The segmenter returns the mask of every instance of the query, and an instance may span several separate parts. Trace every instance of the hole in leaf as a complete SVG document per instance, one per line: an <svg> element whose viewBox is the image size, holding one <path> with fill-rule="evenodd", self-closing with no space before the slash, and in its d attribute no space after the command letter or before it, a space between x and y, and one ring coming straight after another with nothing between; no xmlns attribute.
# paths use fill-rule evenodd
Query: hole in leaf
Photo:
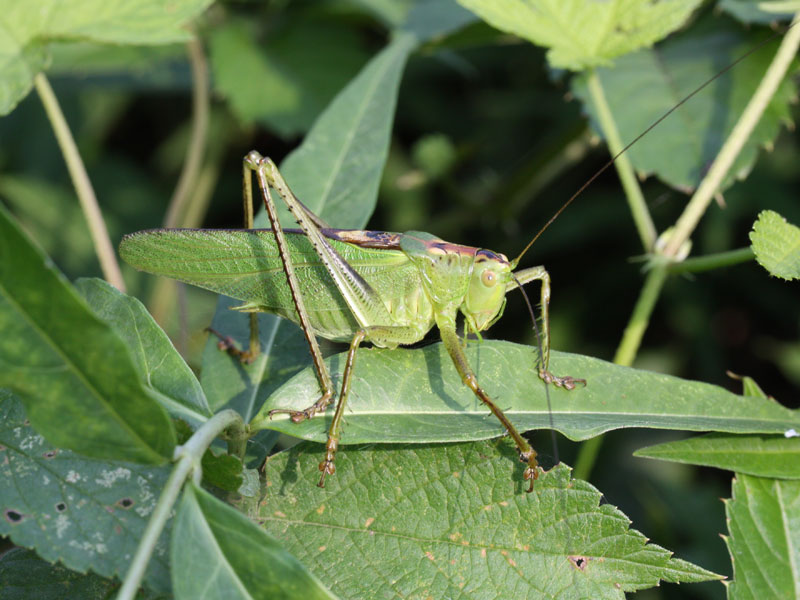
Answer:
<svg viewBox="0 0 800 600"><path fill-rule="evenodd" d="M57 448L52 450L48 451L47 451L43 453L43 457L46 459L51 459L57 456L58 452Z"/></svg>
<svg viewBox="0 0 800 600"><path fill-rule="evenodd" d="M61 502L58 502L55 507L56 511L60 513L65 511L67 507L65 503Z"/></svg>
<svg viewBox="0 0 800 600"><path fill-rule="evenodd" d="M572 565L577 569L584 572L589 562L589 558L584 556L569 556L569 560Z"/></svg>
<svg viewBox="0 0 800 600"><path fill-rule="evenodd" d="M116 505L124 509L129 509L134 505L134 501L130 498L123 498L118 501L117 501Z"/></svg>
<svg viewBox="0 0 800 600"><path fill-rule="evenodd" d="M13 524L17 524L23 521L25 517L25 515L17 511L10 509L6 509L4 512L6 520L13 525Z"/></svg>

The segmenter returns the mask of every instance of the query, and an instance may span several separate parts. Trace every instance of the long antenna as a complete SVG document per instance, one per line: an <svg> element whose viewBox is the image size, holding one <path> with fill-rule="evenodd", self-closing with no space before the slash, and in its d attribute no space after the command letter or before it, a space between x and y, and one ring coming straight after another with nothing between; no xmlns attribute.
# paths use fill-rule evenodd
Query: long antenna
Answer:
<svg viewBox="0 0 800 600"><path fill-rule="evenodd" d="M710 84L729 71L734 67L777 37L783 35L786 31L774 33L728 65L690 93L662 115L637 136L615 155L611 158L582 185L553 215L536 234L512 263L515 267L534 243L575 199L580 195L623 154L675 111ZM799 21L789 24L787 30L795 26Z"/></svg>

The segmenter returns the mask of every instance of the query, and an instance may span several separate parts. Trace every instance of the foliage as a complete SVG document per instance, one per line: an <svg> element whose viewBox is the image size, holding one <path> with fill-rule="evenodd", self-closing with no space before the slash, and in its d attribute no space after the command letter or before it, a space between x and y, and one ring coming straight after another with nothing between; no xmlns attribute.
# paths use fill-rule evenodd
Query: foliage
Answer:
<svg viewBox="0 0 800 600"><path fill-rule="evenodd" d="M248 317L229 309L233 302L125 271L130 296L97 279L95 251L46 120L63 108L79 142L80 156L65 148L66 159L86 161L111 239L157 225L235 227L241 222L241 157L253 147L270 154L302 201L331 226L393 230L426 229L445 239L513 253L523 247L538 227L608 158L589 143L601 135L615 154L659 116L767 34L685 1L554 1L410 0L220 4L142 0L119 4L12 0L0 26L0 195L10 210L0 208L0 534L22 548L0 554L0 597L106 598L125 580L120 597L169 597L490 597L615 598L665 582L710 582L650 589L651 597L763 597L796 589L797 497L798 413L767 396L747 377L744 396L726 390L725 369L749 373L781 401L795 396L800 377L796 284L771 278L751 260L746 233L763 209L750 237L757 260L779 278L797 277L796 149L779 130L791 121L796 88L780 76L754 110L766 112L750 132L733 131L776 52L794 41L794 28L715 81L615 162L636 228L631 227L617 179L601 176L533 249L554 278L553 344L581 354L554 352L553 371L587 378L587 388L548 391L537 376L535 342L520 301L511 294L505 316L488 333L499 340L469 341L467 351L482 385L521 429L554 429L585 445L535 443L546 468L526 495L514 451L499 426L461 383L440 343L414 349L360 351L335 475L316 488L330 413L299 424L265 414L272 406L304 407L319 393L304 338L294 324L259 314L262 355L250 365L240 364L201 333L208 324L246 347ZM749 22L765 22L764 13L728 0L721 8ZM711 166L727 139L740 145L720 174ZM723 508L717 499L727 493L729 562L722 559ZM636 301L641 278L626 257L647 254L645 282ZM691 193L695 221L687 224L676 190ZM345 357L332 345L325 349L337 382ZM658 430L713 432L687 441L663 436ZM668 443L636 452L661 461L631 462L631 450L662 439ZM276 454L277 431L311 440L293 446L285 435ZM735 471L694 474L690 463ZM54 83L57 100L47 100L44 68ZM725 212L707 203L724 190ZM671 275L712 269L692 280ZM714 571L734 575L725 589ZM692 235L692 258L679 259ZM577 471L558 463L560 450ZM592 135L577 108L590 117Z"/></svg>

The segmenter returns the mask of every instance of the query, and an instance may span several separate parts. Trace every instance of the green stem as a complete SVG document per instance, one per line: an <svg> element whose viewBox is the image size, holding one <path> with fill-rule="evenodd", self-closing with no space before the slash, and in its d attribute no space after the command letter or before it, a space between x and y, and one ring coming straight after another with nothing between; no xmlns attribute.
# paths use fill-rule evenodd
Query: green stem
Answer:
<svg viewBox="0 0 800 600"><path fill-rule="evenodd" d="M631 366L635 357L648 324L649 320L667 276L667 269L665 265L659 265L649 271L629 322L614 358L614 363L625 366ZM598 436L583 443L580 448L574 473L576 478L587 479L596 461L602 444L602 436Z"/></svg>
<svg viewBox="0 0 800 600"><path fill-rule="evenodd" d="M125 292L125 285L95 194L78 149L57 99L45 75L41 72L34 77L34 84L53 128L58 143L63 155L88 226L105 279L121 291Z"/></svg>
<svg viewBox="0 0 800 600"><path fill-rule="evenodd" d="M670 238L662 254L668 257L675 257L683 243L689 238L711 201L719 186L754 129L783 78L800 45L800 27L793 27L785 35L774 58L757 89L691 200L676 223L673 234ZM800 17L798 12L793 19Z"/></svg>
<svg viewBox="0 0 800 600"><path fill-rule="evenodd" d="M240 415L232 410L224 410L213 417L201 426L183 446L176 447L174 458L177 462L164 487L144 532L119 592L116 600L132 600L135 596L157 542L187 477L192 474L194 481L199 484L202 476L201 463L202 456L213 440L226 429L232 426L238 429L243 426Z"/></svg>
<svg viewBox="0 0 800 600"><path fill-rule="evenodd" d="M642 192L627 153L620 154L624 147L614 119L606 99L602 84L595 70L588 71L587 80L588 89L593 103L597 110L597 116L599 124L607 141L611 155L615 157L614 165L618 172L636 227L641 239L645 252L649 252L653 249L657 236L656 230L650 215Z"/></svg>
<svg viewBox="0 0 800 600"><path fill-rule="evenodd" d="M670 264L668 268L670 273L696 273L731 266L750 261L754 259L754 253L750 247L743 248L689 259L682 262Z"/></svg>
<svg viewBox="0 0 800 600"><path fill-rule="evenodd" d="M186 156L176 188L171 199L164 223L164 227L169 228L181 226L192 197L193 188L196 184L206 150L209 121L209 109L210 105L208 68L202 45L197 38L193 38L187 45L192 73L193 88L193 107L191 131Z"/></svg>

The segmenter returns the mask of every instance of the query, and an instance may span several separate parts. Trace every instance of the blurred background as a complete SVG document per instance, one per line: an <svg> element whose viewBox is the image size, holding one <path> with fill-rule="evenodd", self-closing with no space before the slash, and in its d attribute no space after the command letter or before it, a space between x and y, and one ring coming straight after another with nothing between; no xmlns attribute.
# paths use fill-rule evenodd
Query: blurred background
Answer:
<svg viewBox="0 0 800 600"><path fill-rule="evenodd" d="M370 229L393 231L426 230L452 242L483 247L515 257L549 218L609 157L605 146L594 134L564 74L549 69L542 50L478 22L412 56L402 81L390 153ZM409 2L342 1L228 2L214 5L196 27L202 43L194 49L196 65L207 65L210 81L209 145L193 189L187 224L212 228L241 226L241 159L253 148L278 162L298 144L321 110L386 42L391 24L401 21ZM56 48L49 76L76 137L115 245L124 233L161 226L185 156L192 116L192 73L187 46L102 48L72 44ZM667 282L634 366L713 383L740 393L741 384L725 373L753 376L765 392L789 407L797 407L800 378L800 319L798 285L774 279L754 262L693 276L674 276ZM552 347L611 360L643 283L641 246L614 170L604 173L541 237L520 266L546 265L552 277ZM632 458L633 449L681 436L673 432L634 430L608 433L590 480L652 540L709 569L730 575L730 562L719 534L725 532L723 497L729 497L730 473ZM62 157L38 97L32 93L8 116L0 119L0 196L69 278L101 275ZM733 185L708 212L693 238L693 256L747 247L749 231L759 211L769 207L799 225L798 178L800 161L796 132L785 129L745 180ZM196 368L217 297L191 287L182 291L183 316L156 292L157 281L123 266L128 291L146 303ZM675 221L688 196L651 178L642 184L659 231ZM531 344L530 320L520 295L511 294L503 318L488 332L490 337ZM725 590L718 583L688 586L666 586L636 595L640 598L722 598ZM556 459L547 431L532 435L546 467ZM558 456L572 465L578 445L558 439ZM739 23L709 7L700 17ZM648 137L658 142L658 127Z"/></svg>

